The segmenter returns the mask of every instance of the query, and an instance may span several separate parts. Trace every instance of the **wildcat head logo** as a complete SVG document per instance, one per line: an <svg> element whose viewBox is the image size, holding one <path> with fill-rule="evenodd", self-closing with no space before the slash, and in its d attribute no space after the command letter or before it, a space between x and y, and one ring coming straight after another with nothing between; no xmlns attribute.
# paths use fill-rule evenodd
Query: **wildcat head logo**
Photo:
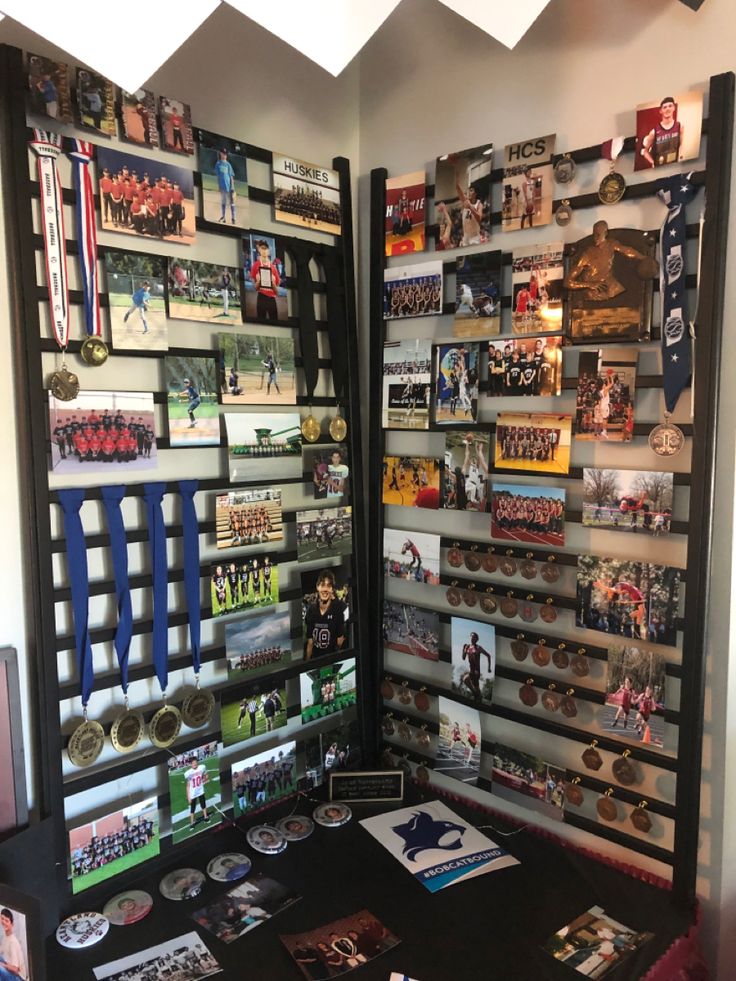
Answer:
<svg viewBox="0 0 736 981"><path fill-rule="evenodd" d="M455 850L462 847L462 837L466 829L464 826L445 820L436 820L427 813L422 811L416 811L406 823L396 826L392 829L404 840L403 855L411 861L416 861L419 854L426 850L438 849L445 850Z"/></svg>

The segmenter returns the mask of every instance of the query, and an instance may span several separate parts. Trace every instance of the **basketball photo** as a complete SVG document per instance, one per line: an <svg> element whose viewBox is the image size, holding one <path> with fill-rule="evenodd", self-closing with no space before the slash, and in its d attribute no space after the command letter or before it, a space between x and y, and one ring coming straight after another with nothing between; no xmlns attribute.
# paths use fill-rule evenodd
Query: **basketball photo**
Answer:
<svg viewBox="0 0 736 981"><path fill-rule="evenodd" d="M385 256L395 256L424 251L425 247L425 222L426 176L425 171L417 171L396 177L387 179L385 183Z"/></svg>
<svg viewBox="0 0 736 981"><path fill-rule="evenodd" d="M484 244L491 239L491 200L493 157L493 143L439 156L436 161L435 178L435 218L437 226L436 251L445 251L461 247Z"/></svg>
<svg viewBox="0 0 736 981"><path fill-rule="evenodd" d="M384 504L392 504L401 506L437 509L440 504L440 485L441 467L440 460L426 457L387 456L383 457L383 473L382 500Z"/></svg>
<svg viewBox="0 0 736 981"><path fill-rule="evenodd" d="M413 339L402 341L385 341L383 349L382 425L385 429L427 429L429 424L429 412L431 385L432 345L431 340Z"/></svg>

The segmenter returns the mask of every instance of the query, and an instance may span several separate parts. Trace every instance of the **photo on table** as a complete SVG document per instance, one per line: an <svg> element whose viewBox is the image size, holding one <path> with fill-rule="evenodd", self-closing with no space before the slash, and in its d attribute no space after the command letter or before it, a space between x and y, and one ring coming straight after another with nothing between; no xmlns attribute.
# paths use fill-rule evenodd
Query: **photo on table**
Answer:
<svg viewBox="0 0 736 981"><path fill-rule="evenodd" d="M143 981L143 979L163 977L160 971L165 970L177 981L197 981L222 973L222 968L195 931L174 938L146 949L94 968L95 981Z"/></svg>
<svg viewBox="0 0 736 981"><path fill-rule="evenodd" d="M131 93L121 89L121 107L122 139L135 144L155 149L159 148L159 135L157 119L156 97L152 91L142 88Z"/></svg>
<svg viewBox="0 0 736 981"><path fill-rule="evenodd" d="M340 499L349 496L349 459L347 446L338 444L314 446L309 444L302 444L303 469L306 474L312 473L312 489L315 500Z"/></svg>
<svg viewBox="0 0 736 981"><path fill-rule="evenodd" d="M487 243L491 237L491 207L493 147L492 143L437 157L435 172L435 219L437 224L436 251L443 251Z"/></svg>
<svg viewBox="0 0 736 981"><path fill-rule="evenodd" d="M73 828L68 832L72 891L75 894L109 879L159 854L159 824L158 799L154 796L139 801Z"/></svg>
<svg viewBox="0 0 736 981"><path fill-rule="evenodd" d="M229 492L215 497L216 548L221 549L279 541L283 539L283 519L281 499L281 489L270 487Z"/></svg>
<svg viewBox="0 0 736 981"><path fill-rule="evenodd" d="M506 484L494 482L491 503L491 537L503 541L521 542L555 548L565 545L565 509L566 493L564 489L545 486Z"/></svg>
<svg viewBox="0 0 736 981"><path fill-rule="evenodd" d="M556 333L562 330L563 320L564 244L560 241L531 246L514 248L512 255L512 330L514 334L530 335Z"/></svg>
<svg viewBox="0 0 736 981"><path fill-rule="evenodd" d="M387 179L385 183L385 256L395 256L424 251L425 241L426 173L422 170Z"/></svg>
<svg viewBox="0 0 736 981"><path fill-rule="evenodd" d="M430 509L438 509L440 501L440 460L426 457L392 456L383 456L382 499L383 504L389 504Z"/></svg>
<svg viewBox="0 0 736 981"><path fill-rule="evenodd" d="M176 844L204 831L210 830L223 822L218 743L214 741L180 754L170 755L167 762L171 810L172 842Z"/></svg>
<svg viewBox="0 0 736 981"><path fill-rule="evenodd" d="M282 669L292 662L292 636L291 617L288 609L270 611L265 615L242 618L225 625L225 646L228 676L229 680L245 680Z"/></svg>
<svg viewBox="0 0 736 981"><path fill-rule="evenodd" d="M342 557L351 554L353 546L352 533L352 506L314 509L296 512L296 536L298 562L321 561L328 557Z"/></svg>
<svg viewBox="0 0 736 981"><path fill-rule="evenodd" d="M168 330L165 300L165 258L134 252L106 249L104 253L104 264L106 273L112 346L116 351L131 350L168 350Z"/></svg>
<svg viewBox="0 0 736 981"><path fill-rule="evenodd" d="M478 431L471 432L449 431L445 434L445 444L442 507L446 509L482 512L486 511L488 491L488 464L490 453L490 434Z"/></svg>
<svg viewBox="0 0 736 981"><path fill-rule="evenodd" d="M638 105L636 109L636 133L635 170L646 170L697 158L700 154L703 106L702 91L686 91L673 95L664 95L661 99Z"/></svg>
<svg viewBox="0 0 736 981"><path fill-rule="evenodd" d="M617 737L659 748L663 747L666 680L666 660L661 653L632 646L611 646L608 650L607 661L605 709L601 719L601 729L614 732Z"/></svg>
<svg viewBox="0 0 736 981"><path fill-rule="evenodd" d="M575 432L576 439L627 442L633 438L634 422L634 407L638 353L637 348L621 348L614 347L593 351L583 351L579 352Z"/></svg>
<svg viewBox="0 0 736 981"><path fill-rule="evenodd" d="M170 318L217 324L240 324L242 320L239 273L236 268L214 263L189 260L178 257L168 257L168 281L167 300L168 314Z"/></svg>
<svg viewBox="0 0 736 981"><path fill-rule="evenodd" d="M214 358L195 358L175 356L167 356L164 360L167 394L167 407L170 444L171 448L219 446L221 442L219 410L217 399L217 377L216 362Z"/></svg>
<svg viewBox="0 0 736 981"><path fill-rule="evenodd" d="M555 474L568 474L570 466L572 416L536 413L510 413L502 412L497 415L494 464L497 469L528 471Z"/></svg>
<svg viewBox="0 0 736 981"><path fill-rule="evenodd" d="M245 321L269 321L286 322L288 317L288 303L287 290L283 283L286 274L284 242L282 238L266 233L252 231L245 234L243 240L243 258L245 293Z"/></svg>
<svg viewBox="0 0 736 981"><path fill-rule="evenodd" d="M68 64L28 52L26 65L30 95L30 114L43 115L56 122L73 123L70 75L70 70Z"/></svg>
<svg viewBox="0 0 736 981"><path fill-rule="evenodd" d="M435 424L464 426L477 424L478 406L478 389L480 364L479 343L457 341L435 345L434 353L434 383L433 420Z"/></svg>
<svg viewBox="0 0 736 981"><path fill-rule="evenodd" d="M673 567L587 555L578 555L576 622L577 626L652 643L675 645L677 641L678 616L681 570Z"/></svg>
<svg viewBox="0 0 736 981"><path fill-rule="evenodd" d="M198 129L196 133L198 148L198 166L201 177L201 215L204 220L213 223L225 224L245 229L249 227L249 190L247 170L246 146L239 141L204 130Z"/></svg>
<svg viewBox="0 0 736 981"><path fill-rule="evenodd" d="M211 602L213 618L241 611L276 605L279 601L279 572L277 555L263 554L257 556L211 564Z"/></svg>
<svg viewBox="0 0 736 981"><path fill-rule="evenodd" d="M265 751L251 755L233 764L231 769L234 815L236 819L253 810L259 809L296 791L296 742L290 741Z"/></svg>
<svg viewBox="0 0 736 981"><path fill-rule="evenodd" d="M223 404L263 405L280 404L295 405L297 401L294 344L292 336L274 336L258 334L222 334L218 335L221 400Z"/></svg>
<svg viewBox="0 0 736 981"><path fill-rule="evenodd" d="M304 790L314 789L328 782L330 772L341 772L358 769L362 760L360 733L358 722L355 718L345 721L344 716L332 726L304 739L302 744L304 757Z"/></svg>
<svg viewBox="0 0 736 981"><path fill-rule="evenodd" d="M592 907L558 931L543 945L543 949L568 967L587 977L602 978L612 972L628 957L652 938L654 934L647 932L637 932L606 915L601 907Z"/></svg>
<svg viewBox="0 0 736 981"><path fill-rule="evenodd" d="M76 91L79 120L82 127L91 128L106 136L115 136L117 132L115 113L114 88L113 83L100 74L81 68L76 68Z"/></svg>
<svg viewBox="0 0 736 981"><path fill-rule="evenodd" d="M24 894L2 883L0 887L0 923L2 927L0 938L0 965L5 973L4 981L43 981L47 977L41 923L41 907L38 899Z"/></svg>
<svg viewBox="0 0 736 981"><path fill-rule="evenodd" d="M348 569L344 566L333 566L315 570L303 571L300 576L302 597L301 605L304 660L335 653L350 646L349 622L351 613L351 590Z"/></svg>
<svg viewBox="0 0 736 981"><path fill-rule="evenodd" d="M302 933L282 935L279 938L296 965L307 979L336 977L361 966L400 944L400 939L390 931L366 909L347 917L343 917Z"/></svg>
<svg viewBox="0 0 736 981"><path fill-rule="evenodd" d="M356 662L354 658L326 666L308 670L300 674L301 719L304 724L328 717L344 710L356 704L357 693Z"/></svg>
<svg viewBox="0 0 736 981"><path fill-rule="evenodd" d="M264 683L237 697L227 696L223 693L220 711L220 723L223 746L228 747L252 738L265 735L287 725L287 704L286 689L283 683L279 685Z"/></svg>
<svg viewBox="0 0 736 981"><path fill-rule="evenodd" d="M162 149L189 155L194 154L194 139L191 118L191 106L184 102L164 96L159 96L159 110L162 133Z"/></svg>
<svg viewBox="0 0 736 981"><path fill-rule="evenodd" d="M439 696L438 701L439 723L439 740L434 771L460 781L469 786L476 786L479 778L481 757L481 723L478 709L456 702L449 698Z"/></svg>
<svg viewBox="0 0 736 981"><path fill-rule="evenodd" d="M555 820L562 821L564 817L564 790L566 779L566 771L538 757L496 742L493 750L492 791L494 795L514 803L520 803L519 796L525 797L524 806Z"/></svg>
<svg viewBox="0 0 736 981"><path fill-rule="evenodd" d="M189 914L199 926L209 931L224 943L231 943L298 901L301 897L282 884L260 873L253 873L246 881L242 882L208 905Z"/></svg>
<svg viewBox="0 0 736 981"><path fill-rule="evenodd" d="M489 397L547 396L560 396L562 386L562 336L548 336L543 338L515 339L506 339L488 342Z"/></svg>
<svg viewBox="0 0 736 981"><path fill-rule="evenodd" d="M554 177L552 164L556 135L546 136L506 145L504 155L504 171L502 191L502 230L506 232L528 229L550 224L552 220L552 207L554 195Z"/></svg>
<svg viewBox="0 0 736 981"><path fill-rule="evenodd" d="M383 604L382 633L384 648L400 653L415 656L432 661L439 661L439 642L440 624L438 612L384 599Z"/></svg>
<svg viewBox="0 0 736 981"><path fill-rule="evenodd" d="M383 536L383 564L385 577L403 579L407 581L439 586L440 566L440 536L422 532L408 532L397 529L385 528Z"/></svg>
<svg viewBox="0 0 736 981"><path fill-rule="evenodd" d="M496 641L495 627L491 624L454 616L450 619L451 627L452 690L464 697L488 704L492 704L495 675Z"/></svg>
<svg viewBox="0 0 736 981"><path fill-rule="evenodd" d="M432 342L427 339L413 339L402 341L384 341L383 354L382 428L420 430L428 428L430 395L432 379Z"/></svg>
<svg viewBox="0 0 736 981"><path fill-rule="evenodd" d="M153 394L148 393L97 391L81 391L73 400L61 401L49 392L49 430L51 438L51 468L58 474L103 472L117 474L123 471L157 469L157 456Z"/></svg>
<svg viewBox="0 0 736 981"><path fill-rule="evenodd" d="M340 178L337 171L275 152L272 161L272 178L274 198L274 219L303 228L341 235L341 223Z"/></svg>
<svg viewBox="0 0 736 981"><path fill-rule="evenodd" d="M452 334L457 337L483 337L499 335L501 328L501 262L502 254L500 250L494 250L456 257L456 287L455 310Z"/></svg>
<svg viewBox="0 0 736 981"><path fill-rule="evenodd" d="M276 477L289 475L294 471L293 462L301 459L302 435L300 413L241 413L225 412L223 416L227 436L230 482L250 480L259 475Z"/></svg>
<svg viewBox="0 0 736 981"><path fill-rule="evenodd" d="M384 270L384 285L383 304L384 320L395 320L442 314L443 306L443 275L442 264L439 260L425 263L390 267Z"/></svg>
<svg viewBox="0 0 736 981"><path fill-rule="evenodd" d="M586 467L583 471L583 495L582 522L583 526L637 533L641 531L656 537L669 533L671 528L674 485L674 474L658 471L620 470Z"/></svg>

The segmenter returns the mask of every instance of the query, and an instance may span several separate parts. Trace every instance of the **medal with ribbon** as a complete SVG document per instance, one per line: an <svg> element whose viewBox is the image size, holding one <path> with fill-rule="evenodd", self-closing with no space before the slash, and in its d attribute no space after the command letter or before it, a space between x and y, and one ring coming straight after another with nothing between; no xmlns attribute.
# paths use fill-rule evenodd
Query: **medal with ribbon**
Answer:
<svg viewBox="0 0 736 981"><path fill-rule="evenodd" d="M315 246L305 241L292 241L289 246L296 268L300 344L309 410L309 414L300 425L303 437L310 442L315 442L319 439L321 431L320 423L313 414L311 402L319 377L317 325L314 310L313 283L309 268Z"/></svg>
<svg viewBox="0 0 736 981"><path fill-rule="evenodd" d="M338 253L335 248L326 248L322 260L327 286L327 324L330 347L330 354L333 388L337 406L337 415L330 421L329 430L331 437L339 442L345 439L347 432L347 423L341 414L340 403L344 398L347 384L348 354L344 292L340 286L341 282Z"/></svg>
<svg viewBox="0 0 736 981"><path fill-rule="evenodd" d="M625 192L626 184L624 176L615 169L615 163L624 146L625 138L617 135L601 144L601 157L610 161L609 173L603 178L599 186L598 193L599 200L605 204L614 204L621 200Z"/></svg>

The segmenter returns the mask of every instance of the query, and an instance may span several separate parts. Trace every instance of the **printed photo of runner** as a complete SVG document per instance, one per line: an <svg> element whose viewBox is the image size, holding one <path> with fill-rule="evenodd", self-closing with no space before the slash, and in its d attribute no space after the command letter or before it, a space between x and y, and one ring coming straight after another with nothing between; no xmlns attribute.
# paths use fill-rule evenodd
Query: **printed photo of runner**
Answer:
<svg viewBox="0 0 736 981"><path fill-rule="evenodd" d="M564 264L564 245L561 241L525 247L518 247L513 250L512 267L512 329L514 334L534 335L560 332L562 328Z"/></svg>
<svg viewBox="0 0 736 981"><path fill-rule="evenodd" d="M637 647L613 646L608 649L605 707L600 726L605 731L614 731L617 737L659 748L663 746L665 705L666 661L662 654Z"/></svg>
<svg viewBox="0 0 736 981"><path fill-rule="evenodd" d="M292 632L289 608L270 611L263 615L236 620L225 625L225 645L228 676L229 680L245 679L276 671L292 662Z"/></svg>
<svg viewBox="0 0 736 981"><path fill-rule="evenodd" d="M489 384L488 393L490 397L549 396L560 396L562 383L562 336L550 336L536 339L512 339L488 342Z"/></svg>
<svg viewBox="0 0 736 981"><path fill-rule="evenodd" d="M501 250L495 250L458 257L456 261L456 286L455 315L452 332L455 337L483 337L499 335L501 328Z"/></svg>
<svg viewBox="0 0 736 981"><path fill-rule="evenodd" d="M494 464L496 468L521 471L531 471L553 474L568 474L570 465L570 456L572 417L568 415L525 413L501 413L497 414Z"/></svg>
<svg viewBox="0 0 736 981"><path fill-rule="evenodd" d="M384 456L383 461L383 483L382 500L384 504L392 504L402 506L438 509L440 501L440 460L431 458L401 456Z"/></svg>
<svg viewBox="0 0 736 981"><path fill-rule="evenodd" d="M483 512L486 510L488 491L488 465L490 450L490 434L478 431L472 432L453 431L446 433L443 478L443 490L442 507L446 509Z"/></svg>
<svg viewBox="0 0 736 981"><path fill-rule="evenodd" d="M425 339L413 339L402 341L385 341L383 351L383 381L382 426L388 429L427 429L429 424L429 413L432 361L432 341Z"/></svg>
<svg viewBox="0 0 736 981"><path fill-rule="evenodd" d="M384 271L384 296L383 300L384 318L394 320L415 317L441 314L443 301L443 277L442 262L434 262L390 267Z"/></svg>
<svg viewBox="0 0 736 981"><path fill-rule="evenodd" d="M283 537L283 518L280 488L262 488L233 491L215 497L216 544L218 549L222 549L281 541Z"/></svg>
<svg viewBox="0 0 736 981"><path fill-rule="evenodd" d="M217 324L240 324L242 320L239 274L236 268L214 263L189 260L177 257L168 257L168 314L170 318L197 321Z"/></svg>
<svg viewBox="0 0 736 981"><path fill-rule="evenodd" d="M223 404L250 404L254 405L281 404L296 404L296 385L294 340L288 333L284 336L270 336L258 334L219 334L218 341L220 356L220 378L221 400Z"/></svg>
<svg viewBox="0 0 736 981"><path fill-rule="evenodd" d="M56 61L45 57L29 53L27 57L27 71L31 113L45 116L52 120L70 124L73 120L69 66L65 63Z"/></svg>
<svg viewBox="0 0 736 981"><path fill-rule="evenodd" d="M384 647L395 652L417 656L427 660L435 661L439 660L439 613L403 603L384 600L382 628Z"/></svg>
<svg viewBox="0 0 736 981"><path fill-rule="evenodd" d="M673 473L630 470L610 470L599 468L583 468L583 501L582 524L587 527L595 527L635 533L642 532L656 537L669 533L672 519L674 477Z"/></svg>
<svg viewBox="0 0 736 981"><path fill-rule="evenodd" d="M452 616L451 623L452 690L465 697L488 704L492 703L495 674L495 654L496 650L495 627L491 624Z"/></svg>
<svg viewBox="0 0 736 981"><path fill-rule="evenodd" d="M231 766L234 815L236 819L251 811L259 809L296 791L296 743L291 741L274 748L247 757Z"/></svg>
<svg viewBox="0 0 736 981"><path fill-rule="evenodd" d="M385 219L385 256L396 256L425 250L425 219L426 175L424 171L416 171L385 180L385 189L386 214Z"/></svg>
<svg viewBox="0 0 736 981"><path fill-rule="evenodd" d="M217 396L216 361L212 358L192 358L169 356L164 359L167 388L167 400L170 447L219 446L221 439Z"/></svg>
<svg viewBox="0 0 736 981"><path fill-rule="evenodd" d="M156 98L153 92L142 88L133 93L121 89L121 96L122 138L132 143L150 148L159 149L159 134L157 120Z"/></svg>
<svg viewBox="0 0 736 981"><path fill-rule="evenodd" d="M249 191L247 171L246 146L238 141L201 129L197 131L198 151L198 164L201 177L201 213L204 220L209 222L234 226L245 229L249 227Z"/></svg>
<svg viewBox="0 0 736 981"><path fill-rule="evenodd" d="M76 71L77 87L77 102L80 122L81 126L93 129L107 136L115 136L117 132L115 115L114 92L113 83L101 75L78 67Z"/></svg>
<svg viewBox="0 0 736 981"><path fill-rule="evenodd" d="M322 560L329 556L346 556L352 553L352 506L324 508L296 512L296 535L298 562L304 562Z"/></svg>
<svg viewBox="0 0 736 981"><path fill-rule="evenodd" d="M439 721L439 740L436 760L433 770L471 786L476 786L480 772L481 752L481 729L480 714L478 710L439 695L438 701Z"/></svg>
<svg viewBox="0 0 736 981"><path fill-rule="evenodd" d="M555 547L562 547L565 543L565 505L566 493L564 489L542 486L494 483L491 505L491 537L495 539Z"/></svg>
<svg viewBox="0 0 736 981"><path fill-rule="evenodd" d="M165 96L159 96L159 109L163 137L162 144L162 149L189 155L194 154L194 142L191 118L191 109L188 104Z"/></svg>
<svg viewBox="0 0 736 981"><path fill-rule="evenodd" d="M696 158L700 155L703 103L702 93L697 91L686 91L673 95L667 95L656 101L638 105L636 112L636 134L635 171L655 168Z"/></svg>
<svg viewBox="0 0 736 981"><path fill-rule="evenodd" d="M301 699L301 719L304 724L333 715L356 704L356 662L353 658L340 662L336 662L330 665L305 671L299 675Z"/></svg>
<svg viewBox="0 0 736 981"><path fill-rule="evenodd" d="M303 468L305 473L312 473L312 487L315 500L331 499L336 500L349 496L349 458L346 446L334 444L314 446L310 444L302 444Z"/></svg>
<svg viewBox="0 0 736 981"><path fill-rule="evenodd" d="M564 814L564 789L566 778L566 771L532 755L496 742L494 746L492 777L493 794L512 802L519 803L519 794L525 798L524 806L555 820L562 821Z"/></svg>
<svg viewBox="0 0 736 981"><path fill-rule="evenodd" d="M105 248L104 263L106 272L112 344L115 350L168 350L168 332L165 302L165 258L136 252L122 251Z"/></svg>
<svg viewBox="0 0 736 981"><path fill-rule="evenodd" d="M288 305L287 290L283 283L286 274L284 245L282 239L271 234L252 231L243 237L243 252L245 295L245 320L258 322L275 321L286 323L288 316Z"/></svg>
<svg viewBox="0 0 736 981"><path fill-rule="evenodd" d="M220 710L221 729L223 745L227 747L249 739L272 732L287 725L287 711L286 690L284 685L264 684L236 697L223 695Z"/></svg>
<svg viewBox="0 0 736 981"><path fill-rule="evenodd" d="M491 236L491 202L493 151L493 143L444 155L436 159L435 180L435 218L437 225L436 251L443 251L487 243Z"/></svg>
<svg viewBox="0 0 736 981"><path fill-rule="evenodd" d="M274 203L274 219L304 228L340 235L341 231L340 181L338 172L324 167L280 154L274 153L272 164Z"/></svg>
<svg viewBox="0 0 736 981"><path fill-rule="evenodd" d="M581 440L630 442L633 438L634 420L634 406L638 352L636 348L610 347L596 351L583 351L579 352L576 409L575 438Z"/></svg>
<svg viewBox="0 0 736 981"><path fill-rule="evenodd" d="M479 368L480 364L478 343L449 342L437 345L434 350L435 377L434 390L433 421L437 424L464 426L477 424Z"/></svg>
<svg viewBox="0 0 736 981"><path fill-rule="evenodd" d="M507 145L504 154L504 172L502 192L502 228L504 232L535 228L551 223L554 192L554 179L552 161L556 138L554 134L547 136Z"/></svg>
<svg viewBox="0 0 736 981"><path fill-rule="evenodd" d="M439 585L440 561L440 536L422 532L407 532L397 529L385 528L383 538L383 560L385 577L403 579L408 581L433 585Z"/></svg>
<svg viewBox="0 0 736 981"><path fill-rule="evenodd" d="M215 741L181 754L168 756L167 764L171 806L172 840L174 845L192 836L215 827L223 822L218 745Z"/></svg>
<svg viewBox="0 0 736 981"><path fill-rule="evenodd" d="M234 559L211 564L211 603L213 618L245 610L257 609L277 604L279 600L279 572L277 555L262 554L252 557Z"/></svg>
<svg viewBox="0 0 736 981"><path fill-rule="evenodd" d="M348 567L343 565L301 572L302 601L301 605L304 658L306 660L333 653L350 646L350 632L349 627L351 595Z"/></svg>

